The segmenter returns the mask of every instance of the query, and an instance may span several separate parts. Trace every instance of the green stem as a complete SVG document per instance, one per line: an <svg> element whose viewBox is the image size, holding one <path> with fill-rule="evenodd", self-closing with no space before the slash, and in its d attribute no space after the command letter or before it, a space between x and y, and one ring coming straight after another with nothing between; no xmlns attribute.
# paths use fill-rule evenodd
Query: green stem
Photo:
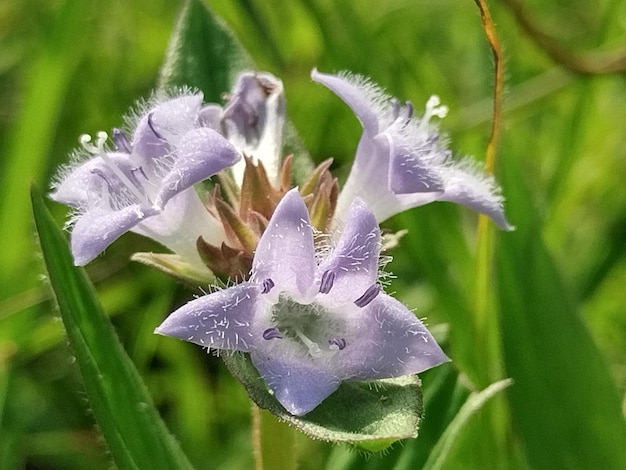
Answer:
<svg viewBox="0 0 626 470"><path fill-rule="evenodd" d="M476 355L481 363L477 374L480 378L480 387L484 387L497 380L502 379L501 349L499 339L499 329L497 313L494 308L491 292L493 293L491 272L494 232L489 220L486 216L481 215L479 218L477 240L475 275L474 331L475 347L481 353Z"/></svg>
<svg viewBox="0 0 626 470"><path fill-rule="evenodd" d="M252 418L252 436L253 450L255 462L255 470L270 470L274 469L289 470L295 470L297 466L296 463L295 430L285 423L281 422L271 413L252 404L251 412Z"/></svg>

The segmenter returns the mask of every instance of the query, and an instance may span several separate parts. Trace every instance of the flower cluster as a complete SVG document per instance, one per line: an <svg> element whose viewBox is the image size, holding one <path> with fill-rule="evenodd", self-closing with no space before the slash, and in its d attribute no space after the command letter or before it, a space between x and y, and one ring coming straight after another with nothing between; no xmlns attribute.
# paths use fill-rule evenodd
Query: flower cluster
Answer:
<svg viewBox="0 0 626 470"><path fill-rule="evenodd" d="M491 217L501 228L511 229L504 215L501 195L493 178L483 176L469 160L453 160L430 119L445 116L446 110L435 96L428 101L423 117L414 117L412 105L386 96L377 86L359 76L323 74L314 69L311 77L334 92L352 109L364 128L351 171L341 191L329 171L330 161L324 162L297 188L291 188L290 157L281 159L285 106L282 82L268 73L241 72L225 104L202 104L202 94L186 92L148 104L129 127L129 133L114 128L109 147L106 133L81 137L82 150L75 154L74 163L63 169L57 178L51 197L76 209L70 223L72 251L76 265L87 264L127 230L158 240L188 265L231 281L231 286L197 298L173 312L155 332L174 337L217 351L238 351L247 353L269 390L288 412L299 417L313 410L345 381L372 380L418 373L448 360L426 328L409 309L383 291L379 279L381 236L378 224L398 212L434 201L448 201L468 206ZM216 174L211 192L194 186Z"/></svg>

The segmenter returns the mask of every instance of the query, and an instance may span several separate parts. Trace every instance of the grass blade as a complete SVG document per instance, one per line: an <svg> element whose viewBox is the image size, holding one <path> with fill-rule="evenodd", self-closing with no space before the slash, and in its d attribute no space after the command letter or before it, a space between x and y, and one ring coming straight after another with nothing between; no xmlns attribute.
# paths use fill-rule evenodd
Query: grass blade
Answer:
<svg viewBox="0 0 626 470"><path fill-rule="evenodd" d="M437 470L445 468L447 461L453 454L454 446L461 436L466 425L473 416L496 394L507 387L513 382L509 379L504 379L490 385L482 391L472 393L468 398L439 440L431 453L423 469L432 470Z"/></svg>
<svg viewBox="0 0 626 470"><path fill-rule="evenodd" d="M183 469L191 467L175 440L168 432L155 409L148 393L132 362L127 355L117 337L112 326L104 314L96 298L94 289L83 269L74 266L63 232L59 229L45 206L41 193L33 186L31 194L36 225L50 282L54 292L66 330L82 375L92 410L117 466L122 469Z"/></svg>

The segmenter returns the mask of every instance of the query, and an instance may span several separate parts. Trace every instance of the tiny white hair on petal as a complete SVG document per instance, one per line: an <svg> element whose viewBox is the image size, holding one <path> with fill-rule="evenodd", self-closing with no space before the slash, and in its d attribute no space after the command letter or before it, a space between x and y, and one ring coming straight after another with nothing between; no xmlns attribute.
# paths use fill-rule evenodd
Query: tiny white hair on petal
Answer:
<svg viewBox="0 0 626 470"><path fill-rule="evenodd" d="M476 195L471 199L488 201L495 207L502 207L504 200L501 192L501 188L497 183L493 175L489 174L485 174L480 163L471 157L462 157L461 159L455 160L448 160L446 164L442 168L442 177L444 181L444 187L466 187L473 192L466 195Z"/></svg>
<svg viewBox="0 0 626 470"><path fill-rule="evenodd" d="M336 75L359 89L369 102L372 109L377 116L383 127L390 125L394 119L393 113L394 111L392 104L393 97L383 88L367 77L347 71L341 71Z"/></svg>
<svg viewBox="0 0 626 470"><path fill-rule="evenodd" d="M124 115L121 130L128 135L132 135L140 120L153 108L167 101L185 96L201 95L204 100L204 95L199 89L185 85L181 87L174 87L163 90L155 90L146 98L141 98L136 101L128 112Z"/></svg>

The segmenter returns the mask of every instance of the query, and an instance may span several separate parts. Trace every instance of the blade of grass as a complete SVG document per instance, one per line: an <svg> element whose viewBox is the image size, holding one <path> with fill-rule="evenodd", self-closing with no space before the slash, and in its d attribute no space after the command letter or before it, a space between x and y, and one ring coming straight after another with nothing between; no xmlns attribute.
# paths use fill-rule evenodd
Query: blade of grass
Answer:
<svg viewBox="0 0 626 470"><path fill-rule="evenodd" d="M423 468L427 470L438 470L444 468L454 468L454 463L452 462L454 447L458 440L463 437L463 431L470 420L476 413L480 411L489 400L512 383L511 379L504 379L490 385L482 391L472 393L468 398L439 440L436 445Z"/></svg>
<svg viewBox="0 0 626 470"><path fill-rule="evenodd" d="M93 412L113 458L120 469L191 469L190 464L161 420L141 379L97 301L94 289L83 269L74 266L63 232L58 227L45 206L41 193L33 186L31 195L36 224L50 283L53 289L66 330L84 381L85 387Z"/></svg>
<svg viewBox="0 0 626 470"><path fill-rule="evenodd" d="M507 393L510 410L528 459L533 468L542 469L564 468L577 469L597 468L610 469L626 468L626 447L620 444L626 441L626 424L620 406L620 398L605 360L580 316L576 303L544 243L539 228L538 211L530 211L525 207L532 198L529 189L519 177L520 169L512 165L505 167L503 174L516 192L511 199L511 210L526 219L516 232L500 239L496 252L500 309L507 314L500 316L504 360L507 373L516 383Z"/></svg>

